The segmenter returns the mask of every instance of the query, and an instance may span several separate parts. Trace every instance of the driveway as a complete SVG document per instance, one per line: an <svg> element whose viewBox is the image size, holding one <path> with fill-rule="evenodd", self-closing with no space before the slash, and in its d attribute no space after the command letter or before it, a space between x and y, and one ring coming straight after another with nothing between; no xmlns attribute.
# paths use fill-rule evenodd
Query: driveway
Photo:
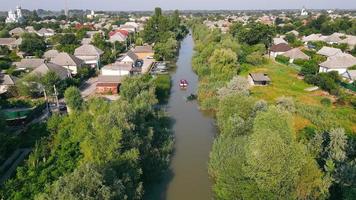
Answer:
<svg viewBox="0 0 356 200"><path fill-rule="evenodd" d="M95 93L96 85L98 81L98 77L95 77L91 78L86 81L80 86L81 96L84 98L86 98L90 96Z"/></svg>

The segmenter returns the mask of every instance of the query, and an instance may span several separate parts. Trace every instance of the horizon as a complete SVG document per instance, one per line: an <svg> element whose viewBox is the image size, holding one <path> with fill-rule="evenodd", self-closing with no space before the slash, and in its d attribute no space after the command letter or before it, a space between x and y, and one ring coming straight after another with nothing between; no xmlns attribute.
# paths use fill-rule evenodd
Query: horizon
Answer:
<svg viewBox="0 0 356 200"><path fill-rule="evenodd" d="M234 11L243 10L297 10L304 7L310 10L326 10L330 9L337 10L356 10L356 2L353 0L342 0L338 1L330 0L290 0L287 2L283 0L273 0L260 2L260 0L222 0L218 2L211 0L196 0L192 1L188 0L180 0L179 2L174 0L148 0L138 3L131 0L104 0L99 2L94 0L86 0L83 7L83 1L79 0L67 0L68 8L70 10L85 10L108 11L151 11L156 7L160 7L164 10L180 10L195 11L204 10L208 11L221 10L230 10ZM46 0L16 0L10 1L4 0L0 0L2 6L1 10L6 11L15 9L17 5L22 7L23 9L34 10L41 9L45 10L58 11L64 10L66 0L62 0L54 2L49 2Z"/></svg>

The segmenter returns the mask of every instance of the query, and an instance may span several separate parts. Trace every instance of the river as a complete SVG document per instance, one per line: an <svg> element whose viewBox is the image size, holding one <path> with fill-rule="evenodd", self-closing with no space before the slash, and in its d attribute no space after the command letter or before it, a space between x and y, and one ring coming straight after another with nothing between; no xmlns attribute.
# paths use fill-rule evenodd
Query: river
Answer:
<svg viewBox="0 0 356 200"><path fill-rule="evenodd" d="M167 107L167 111L174 122L173 129L175 136L175 146L169 171L161 183L153 186L147 190L145 199L150 200L162 199L163 200L208 200L212 199L211 183L208 176L208 161L209 155L216 130L214 126L212 117L199 110L198 105L196 101L186 102L185 97L196 92L198 85L198 78L192 69L192 61L194 42L190 34L182 42L175 70L171 72L172 80L172 84L171 95ZM179 79L186 79L190 85L185 91L179 88Z"/></svg>

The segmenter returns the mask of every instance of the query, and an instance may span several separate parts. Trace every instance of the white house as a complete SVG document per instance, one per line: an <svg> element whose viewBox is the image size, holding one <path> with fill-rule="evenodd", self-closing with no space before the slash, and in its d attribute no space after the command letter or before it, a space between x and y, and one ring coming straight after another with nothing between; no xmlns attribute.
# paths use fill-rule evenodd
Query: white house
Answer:
<svg viewBox="0 0 356 200"><path fill-rule="evenodd" d="M50 37L55 35L55 31L53 29L47 28L41 28L41 29L37 31L37 35L41 36L42 37Z"/></svg>
<svg viewBox="0 0 356 200"><path fill-rule="evenodd" d="M93 45L89 44L85 44L75 49L74 56L84 61L85 64L89 65L94 68L100 66L100 57L104 52L98 48Z"/></svg>
<svg viewBox="0 0 356 200"><path fill-rule="evenodd" d="M61 52L63 53L59 53L56 57L51 60L52 63L59 65L69 70L73 74L77 74L78 70L84 63L84 61L78 58L73 55L67 54L69 53L65 53Z"/></svg>
<svg viewBox="0 0 356 200"><path fill-rule="evenodd" d="M327 60L319 65L319 72L324 72L337 71L340 75L346 72L348 68L352 67L352 66L356 65L356 58L353 56L349 54L343 53L341 53L334 56L328 57Z"/></svg>
<svg viewBox="0 0 356 200"><path fill-rule="evenodd" d="M289 62L292 63L297 59L308 60L311 58L303 52L298 48L293 48L295 49L292 49L280 55L282 55L286 57L290 58Z"/></svg>
<svg viewBox="0 0 356 200"><path fill-rule="evenodd" d="M133 51L129 50L126 54L119 59L119 62L126 63L135 64L138 59L138 57Z"/></svg>
<svg viewBox="0 0 356 200"><path fill-rule="evenodd" d="M271 46L270 51L270 56L274 57L278 57L277 56L282 54L292 49L287 45L289 44L281 43L280 44L274 45Z"/></svg>

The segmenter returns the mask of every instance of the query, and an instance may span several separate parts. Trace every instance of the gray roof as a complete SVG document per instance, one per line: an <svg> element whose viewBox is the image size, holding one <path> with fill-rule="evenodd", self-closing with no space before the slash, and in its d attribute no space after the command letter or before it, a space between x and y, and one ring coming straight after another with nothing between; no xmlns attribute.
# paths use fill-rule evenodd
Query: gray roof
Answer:
<svg viewBox="0 0 356 200"><path fill-rule="evenodd" d="M42 35L48 33L52 33L53 34L56 32L54 30L47 28L41 28L41 29L37 31L37 33Z"/></svg>
<svg viewBox="0 0 356 200"><path fill-rule="evenodd" d="M282 54L284 56L288 57L292 59L301 59L308 60L310 57L303 52L298 48L293 48L295 49L292 49Z"/></svg>
<svg viewBox="0 0 356 200"><path fill-rule="evenodd" d="M70 74L70 72L65 68L59 65L52 63L45 63L43 64L31 72L31 74L40 75L44 75L49 72L51 71L56 73L62 80L68 78Z"/></svg>
<svg viewBox="0 0 356 200"><path fill-rule="evenodd" d="M78 66L82 65L84 61L80 59L73 55L67 53L61 52L63 53L60 53L54 58L50 61L58 65L63 66Z"/></svg>
<svg viewBox="0 0 356 200"><path fill-rule="evenodd" d="M10 36L11 35L16 34L20 34L25 32L25 30L20 27L16 27L18 28L15 28L9 31Z"/></svg>
<svg viewBox="0 0 356 200"><path fill-rule="evenodd" d="M23 59L19 62L15 62L14 64L17 68L26 69L34 69L38 67L46 61L43 59L35 58L31 58L29 59Z"/></svg>
<svg viewBox="0 0 356 200"><path fill-rule="evenodd" d="M133 50L134 53L154 53L154 51L152 47L153 46L147 45L145 46L136 46Z"/></svg>
<svg viewBox="0 0 356 200"><path fill-rule="evenodd" d="M324 62L319 65L322 67L323 67L331 69L339 68L343 69L344 68L348 68L353 66L356 65L356 58L353 56L349 54L343 53L341 53L334 56L330 57Z"/></svg>
<svg viewBox="0 0 356 200"><path fill-rule="evenodd" d="M75 49L74 55L77 56L93 56L102 55L104 52L98 48L93 45L89 44L85 44Z"/></svg>
<svg viewBox="0 0 356 200"><path fill-rule="evenodd" d="M49 59L55 58L59 53L58 50L52 49L47 51L44 53L44 58Z"/></svg>
<svg viewBox="0 0 356 200"><path fill-rule="evenodd" d="M336 33L333 34L329 36L324 39L325 42L337 43L341 41L342 39L340 38L340 34Z"/></svg>
<svg viewBox="0 0 356 200"><path fill-rule="evenodd" d="M11 75L5 74L0 74L0 85L15 85L18 79L17 77Z"/></svg>
<svg viewBox="0 0 356 200"><path fill-rule="evenodd" d="M98 78L98 83L121 83L122 79L122 77L120 76L113 76L99 75Z"/></svg>
<svg viewBox="0 0 356 200"><path fill-rule="evenodd" d="M250 75L254 82L255 81L267 81L267 82L271 81L269 77L268 78L267 74L261 73L250 73Z"/></svg>
<svg viewBox="0 0 356 200"><path fill-rule="evenodd" d="M135 61L139 58L138 57L133 51L129 50L126 54L126 56L130 57L133 61Z"/></svg>
<svg viewBox="0 0 356 200"><path fill-rule="evenodd" d="M337 54L342 53L341 49L330 47L325 46L321 48L317 53L318 54L323 55L328 57L333 56Z"/></svg>

